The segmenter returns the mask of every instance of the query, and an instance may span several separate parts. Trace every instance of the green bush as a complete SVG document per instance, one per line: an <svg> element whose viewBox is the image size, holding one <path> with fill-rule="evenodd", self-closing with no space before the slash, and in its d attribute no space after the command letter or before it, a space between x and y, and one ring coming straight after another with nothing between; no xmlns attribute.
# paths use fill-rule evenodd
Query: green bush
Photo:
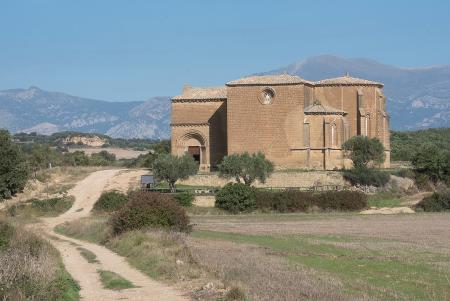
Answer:
<svg viewBox="0 0 450 301"><path fill-rule="evenodd" d="M314 199L314 204L318 207L324 210L349 211L359 211L368 207L368 202L367 197L364 193L356 191L328 191L316 195Z"/></svg>
<svg viewBox="0 0 450 301"><path fill-rule="evenodd" d="M305 212L312 207L313 203L313 195L312 193L296 191L285 191L273 192L261 189L256 191L256 207L264 211L274 211L283 213L288 212Z"/></svg>
<svg viewBox="0 0 450 301"><path fill-rule="evenodd" d="M179 205L170 195L151 192L135 192L130 195L129 202L112 216L110 221L112 225L115 234L119 234L128 231L149 228L163 228L176 231L188 232L190 230L189 219L184 208Z"/></svg>
<svg viewBox="0 0 450 301"><path fill-rule="evenodd" d="M311 210L315 207L322 210L351 211L360 211L368 206L367 196L364 193L352 191L333 191L318 193L295 191L285 191L273 192L260 189L256 193L256 207L264 211L274 211L282 213L293 212L306 212Z"/></svg>
<svg viewBox="0 0 450 301"><path fill-rule="evenodd" d="M94 205L93 209L97 211L108 212L113 212L118 210L122 208L128 201L128 196L118 191L109 191L107 192L103 192L99 199L97 201Z"/></svg>
<svg viewBox="0 0 450 301"><path fill-rule="evenodd" d="M192 206L195 199L195 195L190 192L182 192L174 195L174 199L178 202L178 204L184 207L190 207Z"/></svg>
<svg viewBox="0 0 450 301"><path fill-rule="evenodd" d="M432 188L431 180L428 175L422 173L416 172L415 175L415 183L419 190L429 191L433 189Z"/></svg>
<svg viewBox="0 0 450 301"><path fill-rule="evenodd" d="M217 193L215 199L216 199L215 204L216 207L226 210L232 213L247 212L254 210L256 207L256 200L255 189L251 187L241 183L228 183Z"/></svg>
<svg viewBox="0 0 450 301"><path fill-rule="evenodd" d="M347 180L353 185L357 185L357 184L361 185L370 186L382 187L386 185L389 181L390 177L389 173L373 169L365 168L356 168L348 170L344 170L343 177Z"/></svg>
<svg viewBox="0 0 450 301"><path fill-rule="evenodd" d="M93 153L90 158L90 162L89 160L90 165L99 166L106 166L111 165L116 161L116 157L115 154L110 153L104 150L97 153Z"/></svg>
<svg viewBox="0 0 450 301"><path fill-rule="evenodd" d="M425 198L416 205L416 210L418 211L433 212L438 212L450 210L450 190L447 190L443 192L436 192L434 193L430 196Z"/></svg>

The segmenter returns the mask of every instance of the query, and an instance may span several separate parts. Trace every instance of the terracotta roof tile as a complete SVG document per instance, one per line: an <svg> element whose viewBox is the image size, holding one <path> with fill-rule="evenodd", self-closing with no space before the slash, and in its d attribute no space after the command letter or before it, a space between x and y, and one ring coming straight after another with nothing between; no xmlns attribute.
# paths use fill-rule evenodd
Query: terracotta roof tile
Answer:
<svg viewBox="0 0 450 301"><path fill-rule="evenodd" d="M206 87L208 88L192 87L186 86L184 89L182 94L174 97L173 96L172 100L202 100L227 99L227 94L226 87Z"/></svg>
<svg viewBox="0 0 450 301"><path fill-rule="evenodd" d="M231 81L226 84L228 86L251 85L272 85L295 84L311 84L313 83L296 76L285 74L279 75L272 75L254 76L246 77L236 80Z"/></svg>
<svg viewBox="0 0 450 301"><path fill-rule="evenodd" d="M384 85L381 83L367 80L359 78L357 78L346 75L346 76L339 77L317 81L313 84L317 86L338 85L373 85L382 87Z"/></svg>

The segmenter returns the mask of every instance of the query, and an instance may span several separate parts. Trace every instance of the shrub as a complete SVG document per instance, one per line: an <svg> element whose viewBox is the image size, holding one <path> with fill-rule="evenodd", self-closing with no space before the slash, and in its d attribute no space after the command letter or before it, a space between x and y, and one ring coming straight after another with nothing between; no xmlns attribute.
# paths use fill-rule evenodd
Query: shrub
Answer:
<svg viewBox="0 0 450 301"><path fill-rule="evenodd" d="M256 206L256 197L254 188L253 188L241 183L227 183L216 195L215 206L222 209L226 210L232 213L235 213L247 211L248 212L254 210Z"/></svg>
<svg viewBox="0 0 450 301"><path fill-rule="evenodd" d="M323 210L350 211L360 211L368 206L367 196L364 193L351 191L333 191L318 193L295 191L288 191L272 192L264 190L258 190L256 193L256 207L264 211L269 210L283 213L290 212L306 212L316 207Z"/></svg>
<svg viewBox="0 0 450 301"><path fill-rule="evenodd" d="M178 202L178 204L184 207L190 207L192 206L195 199L195 195L190 192L181 192L183 193L178 193L174 195L174 199Z"/></svg>
<svg viewBox="0 0 450 301"><path fill-rule="evenodd" d="M314 204L318 207L324 210L349 211L359 211L368 207L368 202L367 197L364 193L356 191L328 191L316 195L314 199Z"/></svg>
<svg viewBox="0 0 450 301"><path fill-rule="evenodd" d="M425 198L416 205L416 210L422 210L426 212L438 212L450 210L450 190L447 190L443 192L436 192L434 193L430 196Z"/></svg>
<svg viewBox="0 0 450 301"><path fill-rule="evenodd" d="M367 186L371 186L382 187L386 185L389 181L390 177L389 173L382 171L366 168L355 168L348 170L344 170L343 175L345 179L349 181L353 185L358 185L356 184Z"/></svg>
<svg viewBox="0 0 450 301"><path fill-rule="evenodd" d="M169 195L151 192L136 192L131 194L129 202L111 217L111 223L115 234L119 234L127 231L148 228L163 228L178 231L187 232L190 230L189 219L184 208L183 208Z"/></svg>
<svg viewBox="0 0 450 301"><path fill-rule="evenodd" d="M124 194L118 191L109 191L107 192L103 192L99 199L97 201L94 205L94 210L98 211L109 212L113 212L118 210L122 208L128 201L128 197Z"/></svg>
<svg viewBox="0 0 450 301"><path fill-rule="evenodd" d="M433 189L432 186L432 182L428 175L415 171L415 183L419 190L430 191Z"/></svg>
<svg viewBox="0 0 450 301"><path fill-rule="evenodd" d="M226 293L225 298L225 300L228 301L243 301L247 300L246 294L245 293L241 288L237 287L233 287Z"/></svg>
<svg viewBox="0 0 450 301"><path fill-rule="evenodd" d="M313 195L312 193L296 191L284 191L274 192L261 189L256 191L256 207L264 211L275 211L283 213L288 212L305 212L312 207L313 203Z"/></svg>
<svg viewBox="0 0 450 301"><path fill-rule="evenodd" d="M425 144L417 148L417 149L412 158L412 164L415 170L419 173L426 174L432 181L436 182L440 180L446 181L449 176L450 178L450 153L448 150L439 148L438 146L431 144Z"/></svg>
<svg viewBox="0 0 450 301"><path fill-rule="evenodd" d="M116 161L116 157L115 154L110 153L104 150L97 153L93 153L90 158L90 165L99 166L104 166L111 165Z"/></svg>

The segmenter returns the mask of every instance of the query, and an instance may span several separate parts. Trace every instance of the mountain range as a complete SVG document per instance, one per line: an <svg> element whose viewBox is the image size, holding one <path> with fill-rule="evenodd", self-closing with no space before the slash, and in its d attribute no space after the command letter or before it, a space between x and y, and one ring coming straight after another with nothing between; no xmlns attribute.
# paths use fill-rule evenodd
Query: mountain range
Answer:
<svg viewBox="0 0 450 301"><path fill-rule="evenodd" d="M436 66L421 68L401 68L383 64L373 60L361 58L349 59L328 55L322 55L303 60L275 70L258 74L279 74L286 73L299 76L312 81L341 76L347 73L353 76L384 83L384 92L387 98L387 110L391 117L391 128L395 130L413 130L425 128L450 127L450 65Z"/></svg>
<svg viewBox="0 0 450 301"><path fill-rule="evenodd" d="M105 134L115 138L144 138L161 139L170 137L170 97L166 96L153 97L145 101L119 102L111 102L78 97L58 92L48 92L36 87L25 89L13 89L0 91L0 128L6 128L13 132L35 132L43 134L50 134L61 131L72 131ZM385 84L384 92L388 99L388 111L391 117L391 128L397 130L411 130L434 127L450 127L450 65L436 66L421 68L401 68L362 58L350 59L327 55L309 58L274 70L255 74L279 74L286 73L299 76L312 81L339 76L348 73L352 76L381 82Z"/></svg>
<svg viewBox="0 0 450 301"><path fill-rule="evenodd" d="M29 133L34 132L42 134L50 134L62 131L70 131L105 134L114 138L143 138L162 139L170 136L170 97L154 97L144 101L120 102L112 102L82 98L58 92L48 92L35 87L31 87L27 89L15 89L0 91L0 128L6 128L14 133L21 132Z"/></svg>

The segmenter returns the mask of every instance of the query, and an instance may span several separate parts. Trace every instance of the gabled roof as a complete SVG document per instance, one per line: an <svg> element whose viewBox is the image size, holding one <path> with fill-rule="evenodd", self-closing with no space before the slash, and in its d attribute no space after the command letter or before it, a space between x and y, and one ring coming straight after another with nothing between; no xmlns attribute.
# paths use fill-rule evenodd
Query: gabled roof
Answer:
<svg viewBox="0 0 450 301"><path fill-rule="evenodd" d="M383 84L378 82L371 81L359 78L353 77L352 77L347 74L345 76L328 79L321 80L314 83L314 85L319 86L340 85L372 85L376 86L383 87Z"/></svg>
<svg viewBox="0 0 450 301"><path fill-rule="evenodd" d="M343 115L347 114L347 112L330 106L325 106L321 104L312 104L304 109L304 113L308 115L309 114L314 115L312 114L323 115Z"/></svg>
<svg viewBox="0 0 450 301"><path fill-rule="evenodd" d="M259 85L276 85L299 84L307 84L311 85L313 83L308 81L297 76L285 74L279 75L272 75L254 76L246 77L236 80L231 81L226 84L228 86L238 86Z"/></svg>
<svg viewBox="0 0 450 301"><path fill-rule="evenodd" d="M226 87L205 87L207 88L195 87L185 86L181 95L176 96L171 99L176 101L180 101L187 100L185 101L194 100L223 100L227 98L227 94Z"/></svg>

